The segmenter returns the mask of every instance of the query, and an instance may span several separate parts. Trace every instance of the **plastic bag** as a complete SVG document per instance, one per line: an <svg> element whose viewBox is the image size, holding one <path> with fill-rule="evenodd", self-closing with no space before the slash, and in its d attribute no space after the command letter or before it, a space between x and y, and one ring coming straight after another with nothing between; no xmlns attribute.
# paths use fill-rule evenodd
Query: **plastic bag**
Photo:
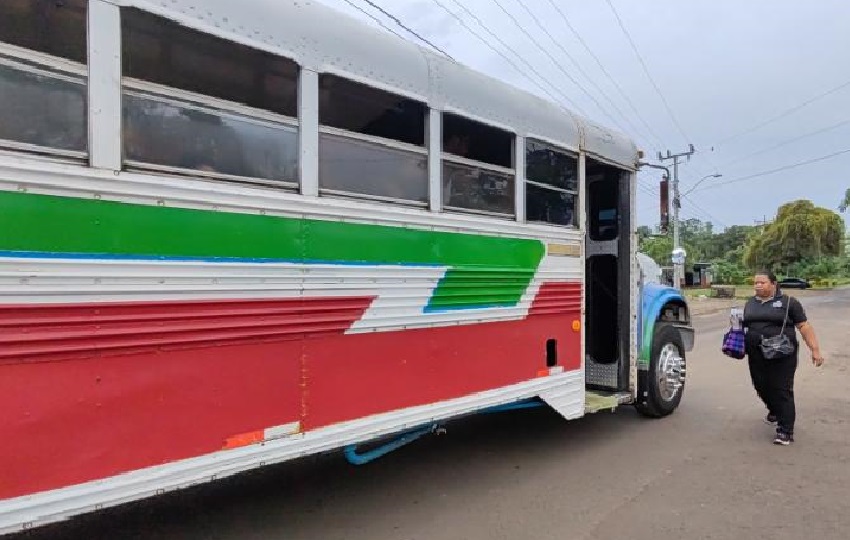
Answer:
<svg viewBox="0 0 850 540"><path fill-rule="evenodd" d="M722 347L722 352L727 356L737 359L742 359L745 355L745 337L743 329L730 328L724 336Z"/></svg>

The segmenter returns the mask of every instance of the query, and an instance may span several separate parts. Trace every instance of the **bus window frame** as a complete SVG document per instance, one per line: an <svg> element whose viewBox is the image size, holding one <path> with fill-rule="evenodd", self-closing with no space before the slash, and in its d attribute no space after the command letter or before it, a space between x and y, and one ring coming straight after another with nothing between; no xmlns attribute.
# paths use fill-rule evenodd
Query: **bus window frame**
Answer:
<svg viewBox="0 0 850 540"><path fill-rule="evenodd" d="M418 102L423 105L423 145L418 145L400 141L396 139L365 134L321 123L321 98L315 114L318 126L318 136L317 161L319 173L318 178L318 195L338 198L391 203L407 207L428 209L431 196L431 172L428 167L431 152L429 130L430 115L435 112L422 97L404 92L396 88L380 85L360 77L356 77L339 70L325 69L317 73L320 81L322 75L329 75L373 90ZM425 158L426 171L424 184L426 195L424 200L405 199L322 187L321 168L321 153L322 135L352 140ZM321 92L320 85L317 90Z"/></svg>

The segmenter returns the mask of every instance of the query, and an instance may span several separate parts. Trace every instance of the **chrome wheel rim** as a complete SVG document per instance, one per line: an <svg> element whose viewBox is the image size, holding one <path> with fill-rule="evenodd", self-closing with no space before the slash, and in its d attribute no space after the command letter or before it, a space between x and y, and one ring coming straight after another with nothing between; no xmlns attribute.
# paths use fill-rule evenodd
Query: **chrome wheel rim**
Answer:
<svg viewBox="0 0 850 540"><path fill-rule="evenodd" d="M667 402L672 401L681 390L684 385L685 373L685 361L678 347L672 343L667 343L660 351L656 369L656 377L660 394L662 399Z"/></svg>

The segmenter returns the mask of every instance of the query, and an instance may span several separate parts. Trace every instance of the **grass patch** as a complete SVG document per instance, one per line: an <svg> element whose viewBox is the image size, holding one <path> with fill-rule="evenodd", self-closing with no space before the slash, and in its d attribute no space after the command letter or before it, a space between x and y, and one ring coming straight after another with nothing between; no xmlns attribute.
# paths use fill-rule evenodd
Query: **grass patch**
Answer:
<svg viewBox="0 0 850 540"><path fill-rule="evenodd" d="M712 293L711 289L703 288L688 288L683 291L686 297L697 297L702 295L710 297Z"/></svg>
<svg viewBox="0 0 850 540"><path fill-rule="evenodd" d="M688 288L683 291L686 298L696 298L700 296L704 296L708 298L717 298L713 294L712 288ZM736 285L735 290L734 299L747 299L753 295L753 289L751 285Z"/></svg>
<svg viewBox="0 0 850 540"><path fill-rule="evenodd" d="M813 289L831 289L836 287L850 285L850 278L829 278L831 279L815 280L811 281Z"/></svg>

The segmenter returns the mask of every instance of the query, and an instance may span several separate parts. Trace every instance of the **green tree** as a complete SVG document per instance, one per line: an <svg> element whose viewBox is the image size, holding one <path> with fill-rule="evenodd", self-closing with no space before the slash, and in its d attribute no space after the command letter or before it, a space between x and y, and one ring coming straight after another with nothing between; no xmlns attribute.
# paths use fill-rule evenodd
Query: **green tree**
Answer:
<svg viewBox="0 0 850 540"><path fill-rule="evenodd" d="M784 273L789 276L797 276L817 280L847 277L850 270L850 261L844 258L836 257L824 257L819 259L809 260L804 260L790 265L786 268Z"/></svg>
<svg viewBox="0 0 850 540"><path fill-rule="evenodd" d="M743 225L734 225L726 228L723 232L715 234L711 237L706 248L706 258L709 260L722 260L738 264L742 264L744 246L746 245L750 238L759 232L759 227Z"/></svg>
<svg viewBox="0 0 850 540"><path fill-rule="evenodd" d="M661 266L667 266L671 264L672 244L672 237L668 236L651 236L644 238L640 245L640 250Z"/></svg>
<svg viewBox="0 0 850 540"><path fill-rule="evenodd" d="M732 262L724 260L717 260L713 262L712 267L714 282L720 284L735 285L739 285L747 283L751 276L751 272L740 264L736 262Z"/></svg>
<svg viewBox="0 0 850 540"><path fill-rule="evenodd" d="M774 222L766 226L760 234L751 237L743 253L743 263L751 269L764 266L784 268L791 264L808 259L837 256L841 253L844 234L844 224L839 215L828 209L817 207L809 200L798 200L786 204L780 207Z"/></svg>
<svg viewBox="0 0 850 540"><path fill-rule="evenodd" d="M698 219L693 218L682 221L680 229L680 236L681 242L687 253L687 262L690 263L706 260L707 253L707 249L710 245L713 234L713 225L709 222L703 222Z"/></svg>
<svg viewBox="0 0 850 540"><path fill-rule="evenodd" d="M672 233L664 236L651 236L646 238L641 242L639 247L640 251L652 258L655 262L662 266L668 266L672 265L671 259L673 248ZM680 238L681 244L687 253L686 260L686 267L698 261L704 260L702 254L700 247L691 239L685 239L683 234Z"/></svg>

